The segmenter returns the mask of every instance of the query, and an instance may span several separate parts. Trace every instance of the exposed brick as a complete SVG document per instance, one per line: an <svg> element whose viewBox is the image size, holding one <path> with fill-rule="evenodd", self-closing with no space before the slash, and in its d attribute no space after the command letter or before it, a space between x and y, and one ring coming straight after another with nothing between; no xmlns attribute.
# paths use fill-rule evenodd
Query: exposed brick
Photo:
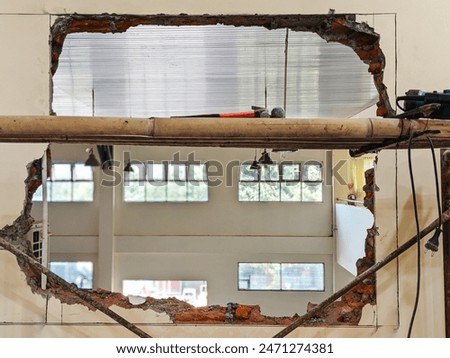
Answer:
<svg viewBox="0 0 450 358"><path fill-rule="evenodd" d="M327 325L335 325L339 324L352 325L357 325L361 319L362 309L366 304L376 305L376 279L375 275L371 275L349 291L343 295L340 301L336 301L329 305L319 314L315 316L316 324L320 323ZM377 228L374 226L368 229L365 244L365 256L357 260L356 265L358 275L370 268L375 262L375 237L378 233ZM377 188L374 178L374 170L370 169L365 172L365 178L366 182L363 188L366 194L364 198L364 202L366 207L373 212L374 208L375 192ZM316 305L309 303L307 309L308 312Z"/></svg>
<svg viewBox="0 0 450 358"><path fill-rule="evenodd" d="M250 316L255 307L250 306L246 306L239 304L238 303L238 307L236 309L235 314L235 318L238 319L248 319ZM259 306L257 309L258 309L259 312Z"/></svg>

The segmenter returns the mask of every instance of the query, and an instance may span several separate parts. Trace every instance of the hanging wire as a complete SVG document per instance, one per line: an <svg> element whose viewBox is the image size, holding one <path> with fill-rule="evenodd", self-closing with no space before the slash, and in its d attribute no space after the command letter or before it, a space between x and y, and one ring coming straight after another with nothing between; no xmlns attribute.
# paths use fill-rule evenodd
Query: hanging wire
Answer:
<svg viewBox="0 0 450 358"><path fill-rule="evenodd" d="M264 46L264 104L265 102L264 107L266 110L268 107L268 98L267 79L267 57L266 46Z"/></svg>
<svg viewBox="0 0 450 358"><path fill-rule="evenodd" d="M413 170L412 165L411 150L412 140L415 133L411 133L409 140L408 147L408 164L412 195L413 201L415 222L416 226L417 235L417 271L416 294L415 301L409 326L408 333L407 337L410 338L418 306L420 291L421 270L420 241L420 229L418 213L417 204L416 191L415 187Z"/></svg>
<svg viewBox="0 0 450 358"><path fill-rule="evenodd" d="M437 201L438 217L438 227L439 229L442 225L442 215L441 202L440 195L439 178L437 164L437 162L435 154L435 149L432 141L430 137L428 136L426 137L430 147L432 155L434 172L435 179L436 197Z"/></svg>
<svg viewBox="0 0 450 358"><path fill-rule="evenodd" d="M287 86L288 66L288 54L289 34L289 28L286 28L285 48L285 57L284 76L284 107L283 107L286 114L287 96Z"/></svg>
<svg viewBox="0 0 450 358"><path fill-rule="evenodd" d="M435 187L437 203L438 217L438 225L432 237L427 241L425 245L425 249L431 251L431 255L438 251L439 245L439 237L442 231L441 226L442 228L442 219L441 204L439 183L439 179L436 159L435 154L434 146L429 136L427 136L427 140L429 144L432 155L434 171L435 181Z"/></svg>

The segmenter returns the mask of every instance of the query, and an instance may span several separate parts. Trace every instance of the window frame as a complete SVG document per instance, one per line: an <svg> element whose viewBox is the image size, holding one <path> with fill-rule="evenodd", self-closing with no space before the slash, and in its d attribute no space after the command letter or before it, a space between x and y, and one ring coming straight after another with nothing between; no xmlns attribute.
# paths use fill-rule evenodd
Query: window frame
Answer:
<svg viewBox="0 0 450 358"><path fill-rule="evenodd" d="M160 299L165 299L173 297L191 304L196 307L208 306L208 281L204 279L189 280L175 279L123 279L121 293L125 296L135 296L144 298L149 297ZM195 290L195 296L188 295L187 293L192 293L192 290ZM133 286L139 288L139 291L135 290ZM163 285L163 289L158 288ZM170 286L170 290L166 288Z"/></svg>
<svg viewBox="0 0 450 358"><path fill-rule="evenodd" d="M164 161L158 162L150 161L144 162L136 160L130 162L132 167L142 165L144 169L142 171L145 177L129 180L129 173L125 173L122 189L123 189L123 193L122 198L125 203L138 203L142 202L147 203L204 203L209 201L209 190L208 167L208 162L202 163L194 162L176 162ZM144 194L142 200L126 200L126 187L129 182L137 182L139 186L144 186L143 190ZM206 200L194 200L189 197L189 185L192 183L205 183L206 187ZM165 191L164 200L151 200L148 195L148 185L153 185L150 183L161 183L155 186L165 186ZM184 200L171 200L169 196L170 194L170 183L180 183L180 186L185 186L185 196ZM151 165L163 165L163 179L155 179L149 176ZM177 177L171 178L169 171L170 166L179 166L184 167L184 180ZM201 166L203 168L204 179L202 180L193 178L191 179L189 174L195 170L190 167L195 165Z"/></svg>
<svg viewBox="0 0 450 358"><path fill-rule="evenodd" d="M242 166L244 165L250 168L251 162L245 162L241 163L239 172L238 195L238 202L244 202L263 203L267 202L274 203L323 203L324 169L324 162L311 160L309 161L284 161L266 165L267 166L277 166L278 170L278 180L269 179L267 180L262 178L262 165L257 169L246 169L249 170L255 170L256 174L253 180L244 178L242 180ZM278 195L278 200L261 200L261 183L277 183ZM305 200L303 194L305 185L306 186L315 184L321 185L322 193L321 200ZM241 200L241 187L242 183L246 184L253 183L257 188L258 196L257 200ZM287 186L297 184L299 185L299 200L289 200L283 199L283 195L282 191L283 185ZM309 165L316 165L320 167L320 179L314 180L304 179L305 171L304 167ZM298 166L298 178L288 179L284 179L284 167L292 166L294 165Z"/></svg>
<svg viewBox="0 0 450 358"><path fill-rule="evenodd" d="M77 283L71 280L70 281L68 277L59 276L68 282L73 284L75 285L80 289L86 290L90 290L94 288L94 284L95 268L94 262L89 260L58 260L54 259L49 261L48 266L49 270L55 274L58 275L54 267L52 270L52 264L86 264L90 264L90 271L91 277L86 277L87 282L90 282L90 285L87 287L79 287Z"/></svg>
<svg viewBox="0 0 450 358"><path fill-rule="evenodd" d="M322 293L326 291L326 263L320 261L308 262L304 261L300 262L299 261L293 262L282 261L278 262L248 262L240 261L237 265L237 290L240 292L253 292L257 291L268 292L299 292L318 293ZM301 289L295 289L283 288L283 265L322 265L322 289L309 289L305 288ZM262 264L279 265L278 274L279 272L279 289L267 288L250 288L250 279L248 288L241 288L241 281L245 281L240 276L240 264Z"/></svg>
<svg viewBox="0 0 450 358"><path fill-rule="evenodd" d="M91 167L87 166L85 167L91 169L91 179L76 179L76 171L75 169L77 165L81 165L85 166L84 161L53 161L51 165L51 174L47 179L47 201L50 203L90 203L94 202L95 196L95 187L94 172ZM70 200L54 200L52 192L53 188L53 183L70 183ZM74 193L75 195L74 184L77 183L92 183L92 197L88 200L80 200L79 198L75 198ZM54 165L70 165L70 179L53 179L53 173L55 172ZM34 202L43 202L42 193L42 186L39 187L40 193L40 198L36 199L36 192L33 198Z"/></svg>

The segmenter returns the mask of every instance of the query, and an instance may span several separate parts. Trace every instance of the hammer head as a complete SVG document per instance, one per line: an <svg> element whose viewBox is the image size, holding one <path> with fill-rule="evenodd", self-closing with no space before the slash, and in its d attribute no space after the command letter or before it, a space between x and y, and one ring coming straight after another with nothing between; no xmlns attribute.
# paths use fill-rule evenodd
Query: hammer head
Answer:
<svg viewBox="0 0 450 358"><path fill-rule="evenodd" d="M279 107L274 107L271 112L270 118L285 118L285 112L283 108Z"/></svg>

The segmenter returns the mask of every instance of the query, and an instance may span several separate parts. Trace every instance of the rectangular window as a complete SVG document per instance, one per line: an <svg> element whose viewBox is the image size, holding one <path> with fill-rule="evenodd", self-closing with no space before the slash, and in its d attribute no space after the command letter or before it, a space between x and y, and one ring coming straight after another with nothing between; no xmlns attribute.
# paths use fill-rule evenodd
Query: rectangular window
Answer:
<svg viewBox="0 0 450 358"><path fill-rule="evenodd" d="M132 163L133 172L125 172L124 189L124 201L129 202L204 202L208 201L208 188L207 169L206 164L179 163Z"/></svg>
<svg viewBox="0 0 450 358"><path fill-rule="evenodd" d="M42 231L38 230L36 230L32 232L32 251L34 256L39 263L42 263L42 250L43 246L42 239Z"/></svg>
<svg viewBox="0 0 450 358"><path fill-rule="evenodd" d="M317 163L308 163L303 165L303 170L302 195L302 201L311 201L313 202L318 201L322 201L322 168L321 164Z"/></svg>
<svg viewBox="0 0 450 358"><path fill-rule="evenodd" d="M86 166L82 163L54 163L52 166L52 172L47 181L47 186L48 202L92 202L94 197L94 187L92 167ZM35 201L42 201L42 185L35 193L33 199Z"/></svg>
<svg viewBox="0 0 450 358"><path fill-rule="evenodd" d="M43 235L43 222L35 222L27 234L27 240L31 243L31 247L32 253L34 257L38 262L42 264L47 265L48 252L48 247L45 243Z"/></svg>
<svg viewBox="0 0 450 358"><path fill-rule="evenodd" d="M93 288L93 262L50 262L49 267L50 271L56 274L68 282L75 284L78 288L89 289Z"/></svg>
<svg viewBox="0 0 450 358"><path fill-rule="evenodd" d="M143 163L133 163L131 166L131 171L124 173L124 201L135 202L144 202L146 197L146 191L145 182L146 175L145 171L146 167Z"/></svg>
<svg viewBox="0 0 450 358"><path fill-rule="evenodd" d="M160 163L154 163L147 166L147 176L146 193L145 195L146 201L163 202L167 200L167 187L166 182L167 178L166 174L165 165Z"/></svg>
<svg viewBox="0 0 450 358"><path fill-rule="evenodd" d="M317 162L294 163L288 162L284 162L279 164L266 164L253 168L251 164L247 163L242 164L240 168L239 197L239 201L266 202L321 202L323 198L322 164Z"/></svg>
<svg viewBox="0 0 450 358"><path fill-rule="evenodd" d="M324 263L238 263L238 290L258 290L281 291L324 291L325 288L324 283L325 278L324 273Z"/></svg>
<svg viewBox="0 0 450 358"><path fill-rule="evenodd" d="M144 297L151 297L159 299L174 297L180 300L186 301L194 306L198 307L207 305L207 281L192 281L170 280L123 280L123 286L122 293L127 296L130 295Z"/></svg>

